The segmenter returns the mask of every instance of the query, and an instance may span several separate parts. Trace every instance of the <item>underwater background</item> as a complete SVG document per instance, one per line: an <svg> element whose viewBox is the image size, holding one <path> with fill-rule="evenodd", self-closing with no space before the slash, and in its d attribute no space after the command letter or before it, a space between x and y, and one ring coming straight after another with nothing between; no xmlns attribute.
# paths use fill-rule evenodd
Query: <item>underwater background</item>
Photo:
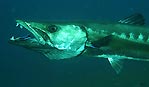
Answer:
<svg viewBox="0 0 149 87"><path fill-rule="evenodd" d="M47 21L54 20L94 20L105 21L107 20L115 22L121 19L134 13L142 13L146 20L146 25L149 25L149 0L1 0L0 3L0 87L149 87L149 62L145 62L129 60L125 60L124 66L120 74L116 74L106 59L90 58L85 58L79 57L66 60L49 60L44 56L38 53L16 46L9 44L8 43L9 38L13 35L17 36L29 33L25 30L18 30L16 27L15 19L36 20L49 20Z"/></svg>

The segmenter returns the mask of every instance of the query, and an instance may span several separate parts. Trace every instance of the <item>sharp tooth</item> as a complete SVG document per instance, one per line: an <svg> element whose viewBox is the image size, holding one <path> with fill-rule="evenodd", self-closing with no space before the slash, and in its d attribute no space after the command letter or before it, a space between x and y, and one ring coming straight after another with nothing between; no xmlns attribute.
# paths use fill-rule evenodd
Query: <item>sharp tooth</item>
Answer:
<svg viewBox="0 0 149 87"><path fill-rule="evenodd" d="M22 28L24 27L20 25L21 30Z"/></svg>
<svg viewBox="0 0 149 87"><path fill-rule="evenodd" d="M13 36L9 39L11 40L15 40L15 37Z"/></svg>
<svg viewBox="0 0 149 87"><path fill-rule="evenodd" d="M18 24L17 22L16 27L19 26L19 22Z"/></svg>

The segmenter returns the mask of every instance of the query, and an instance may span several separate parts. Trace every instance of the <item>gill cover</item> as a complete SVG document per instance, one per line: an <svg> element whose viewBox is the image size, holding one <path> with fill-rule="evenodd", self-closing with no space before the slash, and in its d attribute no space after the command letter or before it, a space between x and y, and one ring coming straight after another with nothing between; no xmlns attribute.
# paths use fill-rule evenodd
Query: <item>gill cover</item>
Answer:
<svg viewBox="0 0 149 87"><path fill-rule="evenodd" d="M52 48L46 51L42 51L42 53L46 56L51 59L59 59L70 58L78 55L82 53L85 49L86 42L87 40L87 36L86 31L79 26L75 25L52 25L50 26L49 26L46 32L50 39L50 43L52 44Z"/></svg>

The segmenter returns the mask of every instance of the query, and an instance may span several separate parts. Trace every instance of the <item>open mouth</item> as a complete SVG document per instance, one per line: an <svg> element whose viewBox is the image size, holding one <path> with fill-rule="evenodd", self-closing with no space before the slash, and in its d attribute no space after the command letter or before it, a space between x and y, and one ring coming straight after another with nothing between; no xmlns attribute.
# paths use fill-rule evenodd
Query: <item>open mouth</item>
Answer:
<svg viewBox="0 0 149 87"><path fill-rule="evenodd" d="M27 22L25 22L21 20L16 20L17 24L16 23L16 27L20 27L22 29L26 29L33 34L36 39L40 38L41 36L36 32L34 28L32 28L30 24ZM30 35L25 35L27 36L19 37L15 38L13 35L10 39L11 40L24 40L22 39L26 40L31 38Z"/></svg>
<svg viewBox="0 0 149 87"><path fill-rule="evenodd" d="M27 29L31 34L28 34L22 37L16 37L12 36L10 39L10 41L16 42L17 40L17 42L20 41L24 41L31 40L32 39L37 40L38 43L45 44L45 38L47 38L48 37L46 33L42 30L34 27L28 22L27 22L20 20L16 20L17 24L16 23L16 27L20 27L22 29ZM32 36L30 35L32 34Z"/></svg>
<svg viewBox="0 0 149 87"><path fill-rule="evenodd" d="M26 40L33 38L32 36L31 38L31 34L29 34L19 37L12 36L10 39L12 41L23 40L21 41ZM17 27L19 27L21 29L27 29L19 23L17 21L16 26Z"/></svg>

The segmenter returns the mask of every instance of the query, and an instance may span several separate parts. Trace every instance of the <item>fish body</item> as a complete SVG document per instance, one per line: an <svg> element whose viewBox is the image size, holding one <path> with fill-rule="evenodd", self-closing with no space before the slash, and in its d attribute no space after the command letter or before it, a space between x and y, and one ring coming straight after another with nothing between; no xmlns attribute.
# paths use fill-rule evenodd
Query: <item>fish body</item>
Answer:
<svg viewBox="0 0 149 87"><path fill-rule="evenodd" d="M101 58L107 58L109 61L114 70L118 73L119 73L122 67L122 59L130 59L144 61L149 61L149 27L144 26L144 19L142 15L140 14L135 14L121 20L116 23L112 23L90 22L77 22L79 21L71 22L66 21L60 22L33 22L28 21L16 20L17 24L17 26L21 26L21 28L24 28L31 32L34 37L32 37L28 35L24 37L14 37L10 38L9 43L24 47L29 49L34 50L43 54L50 59L64 59L73 58L77 56L85 56Z"/></svg>

